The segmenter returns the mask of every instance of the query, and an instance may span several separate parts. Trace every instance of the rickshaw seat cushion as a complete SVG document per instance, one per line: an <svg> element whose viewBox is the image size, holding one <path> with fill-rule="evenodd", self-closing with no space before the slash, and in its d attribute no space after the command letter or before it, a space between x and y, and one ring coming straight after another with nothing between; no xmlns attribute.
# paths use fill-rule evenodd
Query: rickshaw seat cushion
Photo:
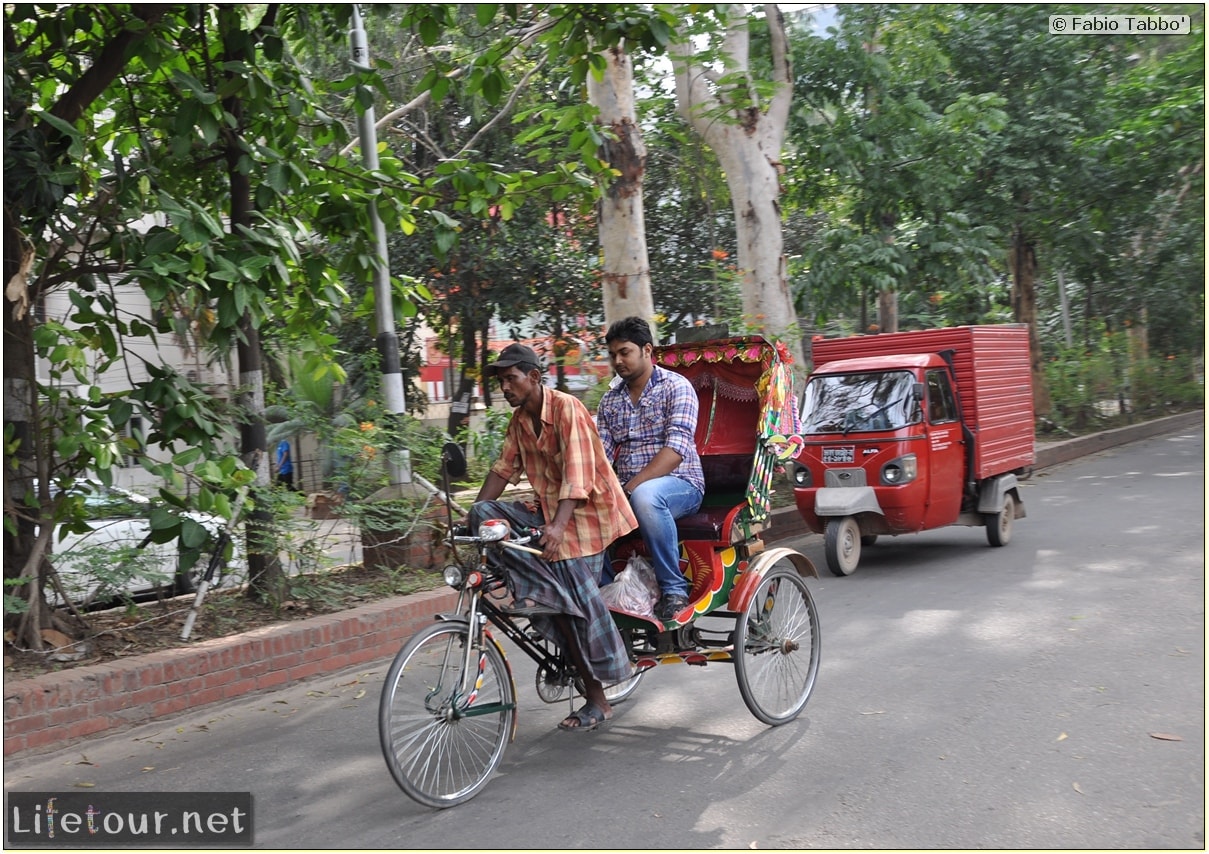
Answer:
<svg viewBox="0 0 1209 854"><path fill-rule="evenodd" d="M676 521L677 533L680 540L708 540L715 541L725 539L723 528L726 518L732 507L716 506L718 507L704 507L696 513L681 518Z"/></svg>
<svg viewBox="0 0 1209 854"><path fill-rule="evenodd" d="M701 507L697 512L676 520L678 539L717 542L729 542L730 532L725 529L726 519L736 506L745 502L752 471L754 447L752 452L721 454L702 453L701 460L706 490ZM618 539L618 543L641 542L640 534L636 530Z"/></svg>

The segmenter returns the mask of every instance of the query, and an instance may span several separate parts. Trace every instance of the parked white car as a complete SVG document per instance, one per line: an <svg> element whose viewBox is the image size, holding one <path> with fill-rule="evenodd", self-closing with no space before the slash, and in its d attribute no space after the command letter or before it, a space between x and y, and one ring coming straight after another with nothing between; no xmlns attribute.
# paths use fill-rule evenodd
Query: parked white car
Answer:
<svg viewBox="0 0 1209 854"><path fill-rule="evenodd" d="M108 487L91 481L81 481L71 488L82 496L89 529L87 533L69 533L61 541L57 533L53 540L51 560L70 598L81 608L116 599L142 599L183 594L195 591L216 549L226 521L215 515L191 512L181 514L203 526L211 536L196 562L187 569L183 566L180 545L175 541L164 544L151 542L150 513L160 502L115 486ZM212 580L212 586L230 586L243 583L244 563L237 537L229 559L220 563ZM62 604L62 596L48 584L47 597L52 604Z"/></svg>

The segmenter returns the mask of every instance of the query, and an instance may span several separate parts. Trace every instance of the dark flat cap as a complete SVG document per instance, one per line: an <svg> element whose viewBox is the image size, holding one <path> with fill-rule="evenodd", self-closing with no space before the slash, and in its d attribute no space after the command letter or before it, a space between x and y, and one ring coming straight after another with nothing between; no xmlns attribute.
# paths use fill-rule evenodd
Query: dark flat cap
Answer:
<svg viewBox="0 0 1209 854"><path fill-rule="evenodd" d="M494 376L501 370L517 365L524 364L540 369L541 362L535 351L529 347L518 343L514 343L509 345L502 351L494 362L485 367L484 372L485 376Z"/></svg>

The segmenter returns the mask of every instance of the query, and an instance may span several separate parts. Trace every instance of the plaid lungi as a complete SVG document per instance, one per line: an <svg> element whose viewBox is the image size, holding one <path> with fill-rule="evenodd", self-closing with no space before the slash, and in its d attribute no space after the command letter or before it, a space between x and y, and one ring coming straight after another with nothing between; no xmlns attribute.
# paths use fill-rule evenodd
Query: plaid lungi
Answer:
<svg viewBox="0 0 1209 854"><path fill-rule="evenodd" d="M534 555L509 549L494 549L488 554L491 567L503 567L510 591L517 602L528 599L566 614L592 676L608 687L632 676L632 667L621 636L601 596L597 580L602 566L602 554L550 562ZM467 516L473 531L486 519L506 518L514 527L539 528L546 523L540 513L519 502L484 501L475 503ZM530 617L531 624L544 638L561 647L565 641L552 618L543 616Z"/></svg>

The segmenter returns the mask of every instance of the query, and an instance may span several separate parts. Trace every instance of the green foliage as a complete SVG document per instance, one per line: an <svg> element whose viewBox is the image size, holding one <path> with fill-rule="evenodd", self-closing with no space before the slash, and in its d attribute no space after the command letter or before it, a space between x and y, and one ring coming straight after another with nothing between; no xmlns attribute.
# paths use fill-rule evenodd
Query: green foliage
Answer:
<svg viewBox="0 0 1209 854"><path fill-rule="evenodd" d="M1037 331L1048 353L1056 353L1064 318L1055 273L1063 271L1069 300L1065 310L1085 352L1099 352L1101 330L1134 326L1156 352L1198 355L1204 342L1204 16L1201 7L1180 7L1194 19L1191 36L1098 38L1048 34L1049 6L842 6L830 37L794 35L795 107L788 162L790 202L823 219L790 268L800 311L826 330L865 331L876 293L891 289L898 295L899 323L904 328L1023 319L1012 301L1009 249L1015 245L1037 253ZM1054 417L1072 422L1089 419L1092 404L1074 392L1091 394L1087 360L1063 353L1051 374L1070 409ZM1124 385L1123 359L1114 376Z"/></svg>
<svg viewBox="0 0 1209 854"><path fill-rule="evenodd" d="M475 431L468 431L466 436L458 439L465 439L471 451L468 467L467 482L480 482L486 477L485 469L478 475L469 470L472 467L482 468L491 465L499 456L507 426L512 416L511 412L490 408L484 411L484 423L482 429Z"/></svg>
<svg viewBox="0 0 1209 854"><path fill-rule="evenodd" d="M737 252L730 192L714 154L678 115L673 98L658 88L665 68L638 68L640 84L653 90L655 94L638 102L648 156L644 181L644 216L654 305L669 332L701 319L714 320L741 313L740 305L730 298L735 280L733 263L724 263Z"/></svg>
<svg viewBox="0 0 1209 854"><path fill-rule="evenodd" d="M855 312L880 292L924 297L964 280L982 285L994 278L990 258L997 232L954 210L956 197L975 173L1006 120L1000 94L954 91L937 84L950 73L950 61L937 38L945 13L929 7L846 6L839 11L839 27L824 38L803 33L794 36L796 79L792 166L799 177L790 190L795 202L826 214L826 223L804 253L793 287L818 324Z"/></svg>
<svg viewBox="0 0 1209 854"><path fill-rule="evenodd" d="M27 612L30 604L26 598L9 592L10 589L15 590L27 584L31 579L23 577L7 578L3 580L4 587L3 604L5 616L22 614Z"/></svg>
<svg viewBox="0 0 1209 854"><path fill-rule="evenodd" d="M1138 360L1130 366L1128 378L1133 411L1140 414L1158 416L1167 414L1174 410L1204 408L1204 380L1203 365L1187 354L1173 355L1146 358Z"/></svg>
<svg viewBox="0 0 1209 854"><path fill-rule="evenodd" d="M1044 367L1054 404L1050 424L1065 431L1084 432L1142 418L1163 416L1175 411L1202 407L1204 402L1203 368L1188 355L1149 356L1135 337L1120 333L1105 333L1090 347L1056 347Z"/></svg>
<svg viewBox="0 0 1209 854"><path fill-rule="evenodd" d="M582 94L587 75L602 71L601 49L626 42L650 92L640 106L648 145L647 222L656 307L669 331L707 318L747 329L732 269L734 219L722 170L679 119L651 60L687 32L720 35L721 9L620 4L378 4L365 7L373 68L348 67L348 6L165 6L150 4L13 5L5 8L5 261L10 272L32 251L26 319L8 302L5 334L32 347L5 365L6 379L36 381L32 430L4 429L14 500L4 516L10 535L38 524L82 525L79 505L33 494L32 473L62 488L83 471L108 484L121 459L134 456L165 485L151 522L156 543L176 539L187 562L206 548L198 526L178 511L191 508L229 517L243 510L253 474L232 451L247 417L236 394L221 398L163 365L154 348L177 347L199 363L226 364L250 327L285 357L272 395L284 418L270 435L312 430L332 455L330 473L361 498L383 484L388 450L410 447L413 469L435 483L442 433L383 413L378 403L370 213L376 208L390 241L394 315L406 350L424 319L475 381L493 316L518 332L537 313L539 330L566 346L596 324L600 302L592 205L615 176L598 154L605 138ZM904 326L1003 321L1011 312L1004 247L1024 233L1043 262L1038 325L1066 422L1095 418L1099 401L1125 398L1137 412L1198 396L1195 364L1204 342L1204 9L1192 6L1193 36L1107 39L1048 35L1048 7L844 6L828 39L794 31L795 110L784 162L786 255L801 314L823 327L854 331L878 292L896 292ZM382 132L377 169L364 169L351 133L359 113L372 104L381 114L414 102ZM1065 350L1053 273L1064 269L1079 344ZM1154 359L1103 342L1100 330L1129 327L1147 340ZM758 66L727 108L756 107L769 96ZM493 456L499 423L469 438L478 459ZM247 195L253 206L235 219L232 204ZM408 390L409 411L421 411L423 396Z"/></svg>
<svg viewBox="0 0 1209 854"><path fill-rule="evenodd" d="M138 544L109 542L82 545L54 556L54 566L65 591L78 608L86 608L92 603L122 597L133 582L141 586L165 585L170 586L173 582L174 572L165 569L162 559L164 553L151 549L143 549Z"/></svg>

